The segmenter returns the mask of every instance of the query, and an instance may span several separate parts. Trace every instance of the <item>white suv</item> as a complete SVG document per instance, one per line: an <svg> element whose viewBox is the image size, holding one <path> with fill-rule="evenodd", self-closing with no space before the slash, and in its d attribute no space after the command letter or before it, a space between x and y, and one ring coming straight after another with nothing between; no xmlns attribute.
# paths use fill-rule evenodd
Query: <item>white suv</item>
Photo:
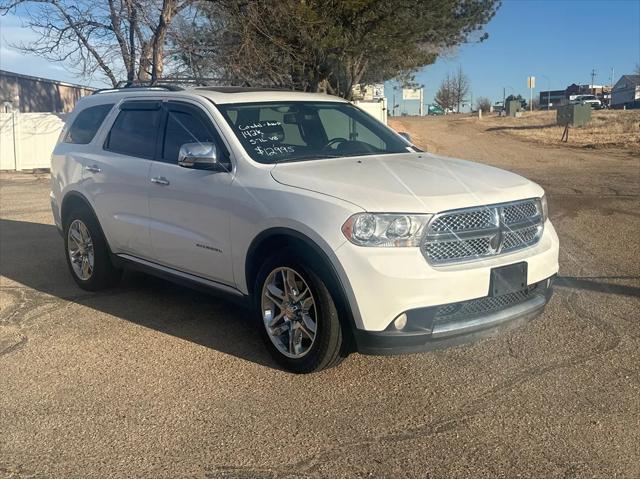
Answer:
<svg viewBox="0 0 640 479"><path fill-rule="evenodd" d="M135 268L175 280L226 292L250 305L269 349L279 363L294 372L309 372L335 365L352 350L379 355L430 350L475 338L504 325L519 323L541 311L550 297L552 280L558 269L558 238L548 218L543 189L525 178L488 166L429 154L345 100L322 94L234 88L137 87L99 92L81 100L69 118L53 154L51 203L55 221L64 238L66 255L73 278L84 289L95 290L113 285L124 267Z"/></svg>

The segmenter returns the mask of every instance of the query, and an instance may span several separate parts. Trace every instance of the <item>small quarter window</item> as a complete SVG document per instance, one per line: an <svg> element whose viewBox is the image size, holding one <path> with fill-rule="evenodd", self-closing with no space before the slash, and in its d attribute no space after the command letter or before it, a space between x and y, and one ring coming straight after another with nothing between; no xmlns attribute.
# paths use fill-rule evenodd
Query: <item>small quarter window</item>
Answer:
<svg viewBox="0 0 640 479"><path fill-rule="evenodd" d="M106 116L115 104L103 104L86 108L78 114L63 140L65 143L80 144L87 144L91 142Z"/></svg>

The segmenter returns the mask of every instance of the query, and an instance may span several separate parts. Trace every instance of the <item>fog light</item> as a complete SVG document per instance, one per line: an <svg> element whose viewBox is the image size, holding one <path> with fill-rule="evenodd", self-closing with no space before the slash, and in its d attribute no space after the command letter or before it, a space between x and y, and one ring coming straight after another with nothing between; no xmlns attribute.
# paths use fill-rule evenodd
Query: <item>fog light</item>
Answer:
<svg viewBox="0 0 640 479"><path fill-rule="evenodd" d="M407 324L407 319L408 321L407 314L403 313L397 317L394 321L394 326L397 330L401 330L405 328Z"/></svg>

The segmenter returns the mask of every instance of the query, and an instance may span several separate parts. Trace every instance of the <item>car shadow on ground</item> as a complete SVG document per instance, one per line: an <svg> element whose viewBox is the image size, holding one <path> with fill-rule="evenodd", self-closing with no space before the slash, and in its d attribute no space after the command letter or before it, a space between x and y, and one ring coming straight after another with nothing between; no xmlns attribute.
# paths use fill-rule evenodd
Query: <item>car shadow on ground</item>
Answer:
<svg viewBox="0 0 640 479"><path fill-rule="evenodd" d="M591 291L620 295L635 297L640 297L640 287L626 285L609 282L613 280L636 280L640 279L638 276L584 277L566 277L558 277L555 283L556 286L574 289L581 289Z"/></svg>
<svg viewBox="0 0 640 479"><path fill-rule="evenodd" d="M72 279L65 260L63 250L63 241L55 226L47 224L0 219L0 275L34 290L99 311L154 330L196 343L209 348L271 368L280 369L271 358L262 343L257 326L248 310L230 300L188 288L145 274L134 272L125 272L122 282L116 287L108 291L94 293L81 290Z"/></svg>

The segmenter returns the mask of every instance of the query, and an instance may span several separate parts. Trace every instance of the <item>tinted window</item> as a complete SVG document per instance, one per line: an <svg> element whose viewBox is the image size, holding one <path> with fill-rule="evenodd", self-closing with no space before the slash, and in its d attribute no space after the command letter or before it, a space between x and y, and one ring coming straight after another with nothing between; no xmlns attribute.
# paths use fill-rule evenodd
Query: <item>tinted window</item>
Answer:
<svg viewBox="0 0 640 479"><path fill-rule="evenodd" d="M127 105L126 109L121 110L112 127L105 145L105 149L116 152L132 156L150 159L154 157L157 134L160 124L162 116L162 110L158 108L154 109L147 108L143 109L137 109L133 106Z"/></svg>
<svg viewBox="0 0 640 479"><path fill-rule="evenodd" d="M87 144L91 142L96 133L106 116L112 108L114 104L104 104L87 108L79 113L64 138L64 142L76 144Z"/></svg>
<svg viewBox="0 0 640 479"><path fill-rule="evenodd" d="M178 154L180 147L187 143L194 143L215 142L212 128L207 119L197 111L186 107L184 108L171 108L168 113L163 149L163 159L167 162L177 164Z"/></svg>

